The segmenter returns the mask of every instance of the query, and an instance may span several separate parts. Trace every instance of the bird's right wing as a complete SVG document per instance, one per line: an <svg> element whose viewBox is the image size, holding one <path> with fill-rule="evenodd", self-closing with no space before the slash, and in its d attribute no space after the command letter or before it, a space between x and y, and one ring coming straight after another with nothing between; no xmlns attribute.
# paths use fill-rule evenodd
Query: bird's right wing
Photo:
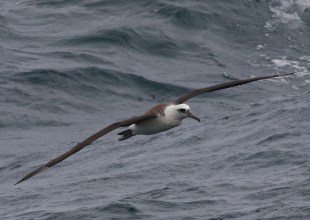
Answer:
<svg viewBox="0 0 310 220"><path fill-rule="evenodd" d="M277 74L259 77L250 78L248 79L236 80L218 84L211 86L206 87L199 89L193 90L177 99L178 100L173 101L173 103L180 104L181 104L185 102L193 97L204 93L213 91L220 90L245 84L255 81L272 78L277 77L290 75L295 73L297 72L291 72L293 73Z"/></svg>
<svg viewBox="0 0 310 220"><path fill-rule="evenodd" d="M65 153L53 159L47 163L41 166L32 172L25 176L19 181L15 184L15 185L20 183L44 171L64 160L72 155L76 153L96 140L110 132L116 129L121 127L128 126L135 123L140 122L147 119L156 117L157 116L153 113L150 113L139 116L133 117L129 119L113 123L94 134L89 137L75 146Z"/></svg>

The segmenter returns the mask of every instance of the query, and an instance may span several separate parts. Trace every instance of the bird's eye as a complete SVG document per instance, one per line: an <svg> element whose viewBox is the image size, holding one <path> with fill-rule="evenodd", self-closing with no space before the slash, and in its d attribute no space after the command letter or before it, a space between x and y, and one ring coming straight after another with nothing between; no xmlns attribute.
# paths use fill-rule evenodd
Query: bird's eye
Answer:
<svg viewBox="0 0 310 220"><path fill-rule="evenodd" d="M181 108L183 109L179 109L177 110L183 113L187 112L186 111L186 109L185 109Z"/></svg>

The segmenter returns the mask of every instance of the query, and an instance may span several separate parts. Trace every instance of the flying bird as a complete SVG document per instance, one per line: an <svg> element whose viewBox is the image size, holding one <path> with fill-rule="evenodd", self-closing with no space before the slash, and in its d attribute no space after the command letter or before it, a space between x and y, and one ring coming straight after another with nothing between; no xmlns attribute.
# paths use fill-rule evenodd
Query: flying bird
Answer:
<svg viewBox="0 0 310 220"><path fill-rule="evenodd" d="M290 75L296 72L291 72L293 73L277 74L240 80L230 81L206 87L199 89L193 90L173 101L165 104L159 104L153 107L140 116L136 116L128 119L116 122L111 124L79 143L68 151L61 155L53 159L25 176L19 181L15 185L20 183L46 170L71 156L101 137L114 130L123 127L128 127L127 129L119 133L120 137L118 141L122 141L136 135L150 135L169 130L182 124L183 119L187 118L191 118L200 122L200 119L190 111L190 106L183 103L198 95L209 92L237 86L260 80Z"/></svg>

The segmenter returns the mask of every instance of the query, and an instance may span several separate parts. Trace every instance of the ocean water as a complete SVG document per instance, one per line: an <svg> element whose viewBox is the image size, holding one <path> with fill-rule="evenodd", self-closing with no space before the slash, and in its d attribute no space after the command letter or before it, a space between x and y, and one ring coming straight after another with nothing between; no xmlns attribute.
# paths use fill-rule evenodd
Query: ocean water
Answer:
<svg viewBox="0 0 310 220"><path fill-rule="evenodd" d="M42 220L79 219L192 219L289 220L310 219L310 36L310 0L236 0L232 1L178 0L11 0L0 2L0 177L0 219L38 219ZM95 132L115 121L141 114L157 103L168 102L193 89L231 80L292 71L298 72L293 76L261 81L196 97L186 102L201 119L201 123L186 119L182 126L151 136L137 136L122 142L117 141L117 131L113 131L71 157L45 172L19 185L13 186L23 176L44 163L66 151Z"/></svg>

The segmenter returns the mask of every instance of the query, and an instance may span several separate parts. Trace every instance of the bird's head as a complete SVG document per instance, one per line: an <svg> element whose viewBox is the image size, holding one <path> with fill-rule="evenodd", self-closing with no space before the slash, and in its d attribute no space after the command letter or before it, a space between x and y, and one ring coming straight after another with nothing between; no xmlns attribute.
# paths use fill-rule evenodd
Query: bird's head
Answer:
<svg viewBox="0 0 310 220"><path fill-rule="evenodd" d="M183 120L184 118L188 118L188 117L198 121L199 123L200 121L201 120L190 111L190 107L186 104L176 104L178 105L173 104L168 106L167 107L165 110L165 116L168 118L176 120Z"/></svg>

